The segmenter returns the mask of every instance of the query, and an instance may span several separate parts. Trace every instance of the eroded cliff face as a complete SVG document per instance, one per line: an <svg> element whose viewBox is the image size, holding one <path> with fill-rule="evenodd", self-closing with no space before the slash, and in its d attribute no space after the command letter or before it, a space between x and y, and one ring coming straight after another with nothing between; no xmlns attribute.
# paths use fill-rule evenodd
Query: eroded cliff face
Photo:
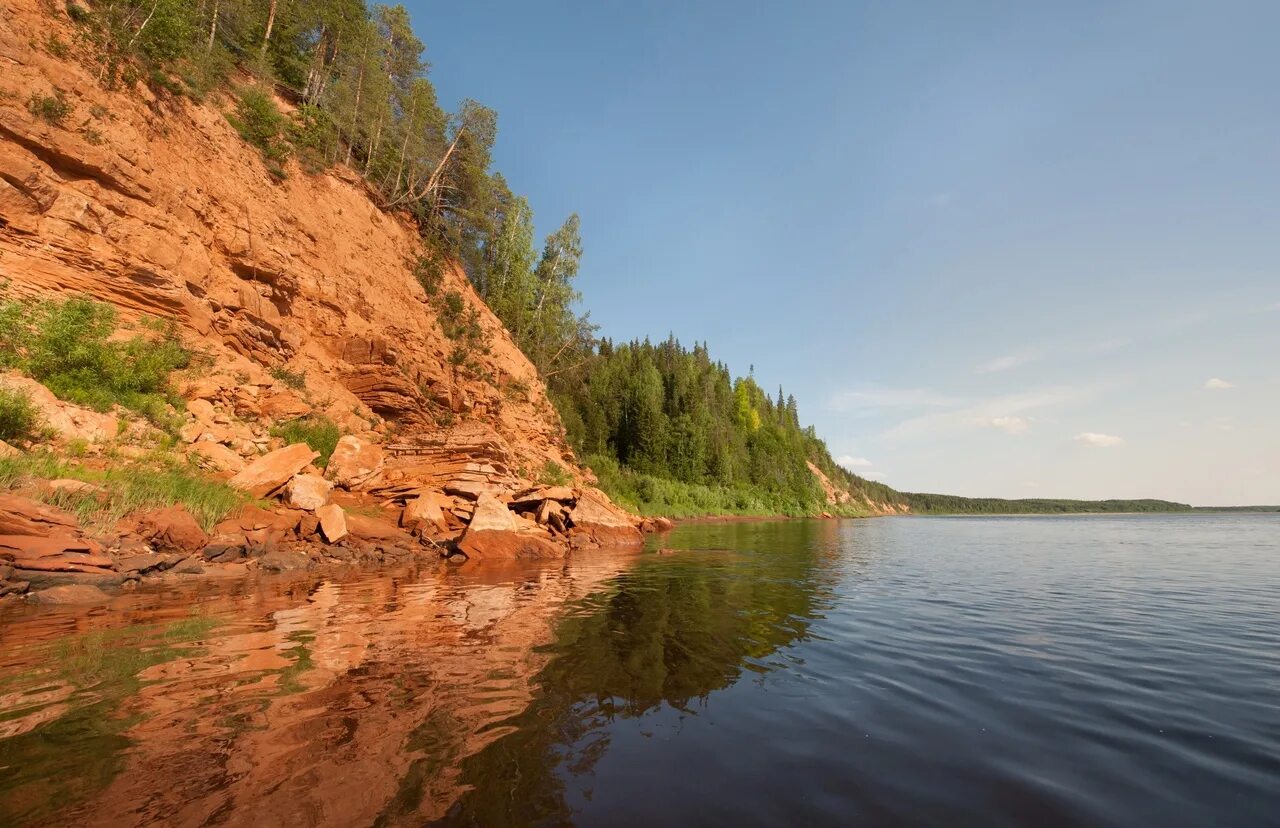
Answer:
<svg viewBox="0 0 1280 828"><path fill-rule="evenodd" d="M272 179L256 150L242 141L223 115L232 104L215 96L201 104L139 85L126 91L107 92L73 55L61 60L39 47L63 24L42 11L37 0L8 0L0 11L0 276L17 295L88 294L116 306L125 320L150 314L175 319L188 346L209 356L213 381L224 383L221 400L244 417L268 421L314 411L331 417L348 433L363 434L389 447L388 474L394 480L398 467L441 485L459 474L512 488L551 461L578 473L558 419L533 368L456 267L444 275L444 284L478 309L490 353L475 353L478 370L454 369L447 360L452 347L411 268L424 249L410 221L377 209L358 177L341 167L312 176L290 162L286 181ZM30 97L62 91L73 109L60 124L46 123L27 110ZM271 374L274 368L305 376L305 388L293 390ZM60 39L74 43L70 29Z"/></svg>

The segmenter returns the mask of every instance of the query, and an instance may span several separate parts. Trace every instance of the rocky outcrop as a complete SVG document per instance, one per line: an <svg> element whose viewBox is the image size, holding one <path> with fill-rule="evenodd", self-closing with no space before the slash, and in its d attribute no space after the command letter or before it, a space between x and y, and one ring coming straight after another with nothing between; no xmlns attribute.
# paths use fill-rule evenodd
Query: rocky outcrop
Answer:
<svg viewBox="0 0 1280 828"><path fill-rule="evenodd" d="M347 560L361 555L462 553L469 558L559 556L572 545L636 544L638 525L600 493L579 488L592 479L577 467L539 376L457 267L446 266L441 285L476 310L485 343L462 368L449 359L455 348L412 270L426 251L411 219L376 208L359 177L341 167L316 174L291 164L283 181L267 175L258 152L244 143L224 117L235 101L212 92L202 104L142 85L116 91L102 89L92 68L46 54L37 43L77 40L64 14L50 14L39 0L13 0L0 22L0 277L9 276L8 295L42 298L86 294L113 305L126 328L151 315L173 321L182 340L198 357L174 382L186 403L167 412L178 419L183 452L201 467L255 499L276 499L242 508L206 535L187 513L138 516L96 552L69 516L31 501L7 512L0 495L0 534L66 539L61 549L46 555L57 543L21 541L22 561L57 560L122 579L239 563L298 561L276 551ZM63 403L30 379L5 374L0 381L28 389L49 425L66 438L104 443L137 426L124 412L97 413ZM304 416L308 425L327 417L343 434L324 470L314 467L318 454L302 443L286 445L281 425ZM65 92L72 113L58 125L38 119L24 105L32 94L56 88ZM565 469L572 485L538 488L530 478L550 463ZM113 445L111 451L136 458L154 444L154 433Z"/></svg>
<svg viewBox="0 0 1280 828"><path fill-rule="evenodd" d="M330 543L335 543L347 536L348 530L345 512L338 504L329 504L315 511L319 522L319 528L325 540Z"/></svg>

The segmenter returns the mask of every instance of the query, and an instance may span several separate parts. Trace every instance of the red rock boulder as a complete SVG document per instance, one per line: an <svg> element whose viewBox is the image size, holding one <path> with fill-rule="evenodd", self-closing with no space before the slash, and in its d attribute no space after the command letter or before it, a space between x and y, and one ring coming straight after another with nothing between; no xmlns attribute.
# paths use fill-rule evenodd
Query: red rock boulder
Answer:
<svg viewBox="0 0 1280 828"><path fill-rule="evenodd" d="M144 514L139 520L138 532L160 551L187 552L195 552L204 548L208 543L208 537L191 514L181 504Z"/></svg>

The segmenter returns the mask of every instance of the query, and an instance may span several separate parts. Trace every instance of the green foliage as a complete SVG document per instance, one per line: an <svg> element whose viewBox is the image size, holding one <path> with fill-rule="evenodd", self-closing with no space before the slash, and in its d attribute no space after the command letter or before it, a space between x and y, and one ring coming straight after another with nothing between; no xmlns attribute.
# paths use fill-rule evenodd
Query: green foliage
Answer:
<svg viewBox="0 0 1280 828"><path fill-rule="evenodd" d="M46 492L40 495L44 500L74 513L85 526L101 529L110 528L122 517L133 512L182 504L207 531L232 511L250 500L245 494L205 475L187 464L174 461L159 453L142 461L100 469L68 461L46 452L41 452L0 459L0 489L12 489L41 480L72 479L88 482L100 487L100 492Z"/></svg>
<svg viewBox="0 0 1280 828"><path fill-rule="evenodd" d="M795 495L748 484L691 483L662 476L647 474L623 467L612 457L600 455L586 457L586 463L598 477L601 487L619 504L639 514L675 517L697 517L715 515L769 516L810 516L829 508L805 492ZM836 510L846 514L859 514L856 509Z"/></svg>
<svg viewBox="0 0 1280 828"><path fill-rule="evenodd" d="M61 59L67 58L70 53L70 48L57 34L50 34L46 41L46 49L52 55Z"/></svg>
<svg viewBox="0 0 1280 828"><path fill-rule="evenodd" d="M310 415L273 426L270 432L271 436L280 438L288 444L304 443L320 454L317 465L322 468L326 467L342 435L339 426L328 418L317 415Z"/></svg>
<svg viewBox="0 0 1280 828"><path fill-rule="evenodd" d="M314 104L304 104L297 111L288 129L288 137L296 151L299 162L307 172L314 174L321 172L329 166L329 158L337 143L337 129L329 112Z"/></svg>
<svg viewBox="0 0 1280 828"><path fill-rule="evenodd" d="M41 420L39 413L29 396L21 390L4 387L0 387L0 440L9 441L25 441L35 436Z"/></svg>
<svg viewBox="0 0 1280 828"><path fill-rule="evenodd" d="M278 166L288 159L291 153L291 147L286 138L289 121L277 108L271 96L260 89L250 87L241 93L234 115L228 115L228 120L237 130L245 141L258 148L269 164L269 170L282 177L284 171Z"/></svg>
<svg viewBox="0 0 1280 828"><path fill-rule="evenodd" d="M306 371L292 371L283 366L278 366L270 370L270 375L275 379L283 383L290 388L296 390L301 390L305 389L306 381Z"/></svg>
<svg viewBox="0 0 1280 828"><path fill-rule="evenodd" d="M538 476L538 482L543 485L552 486L566 486L573 482L572 476L557 462L550 460L544 462Z"/></svg>
<svg viewBox="0 0 1280 828"><path fill-rule="evenodd" d="M429 299L436 297L440 290L443 283L444 269L440 259L434 256L421 256L414 265L414 275Z"/></svg>
<svg viewBox="0 0 1280 828"><path fill-rule="evenodd" d="M552 396L574 447L583 455L592 455L593 466L609 493L648 511L675 514L742 513L812 514L826 509L825 499L808 465L816 438L801 428L785 404L780 408L750 377L733 380L726 366L712 361L704 345L688 350L671 338L658 346L647 341L618 345L602 340L591 360L580 371L558 374L551 383ZM597 468L600 457L612 460L618 467Z"/></svg>
<svg viewBox="0 0 1280 828"><path fill-rule="evenodd" d="M72 112L74 107L67 99L64 90L55 88L53 96L43 96L33 92L28 101L28 109L33 116L40 118L51 124L60 126Z"/></svg>
<svg viewBox="0 0 1280 828"><path fill-rule="evenodd" d="M180 343L171 322L153 325L154 331L125 339L115 338L116 315L113 307L84 296L63 300L0 302L0 365L19 368L44 384L59 398L105 412L115 403L141 414L163 429L174 427L171 406L180 405L180 400L170 393L169 374L188 365L189 353Z"/></svg>
<svg viewBox="0 0 1280 828"><path fill-rule="evenodd" d="M948 495L917 493L906 493L901 496L914 512L925 514L1052 514L1162 512L1192 512L1192 507L1186 504L1151 499L1090 501L1059 499L1028 499L970 498Z"/></svg>

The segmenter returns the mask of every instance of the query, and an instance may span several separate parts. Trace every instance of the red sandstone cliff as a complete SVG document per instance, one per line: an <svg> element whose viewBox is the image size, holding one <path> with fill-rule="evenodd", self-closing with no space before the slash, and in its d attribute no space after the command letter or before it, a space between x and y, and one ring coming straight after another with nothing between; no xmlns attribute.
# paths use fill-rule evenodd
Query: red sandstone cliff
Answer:
<svg viewBox="0 0 1280 828"><path fill-rule="evenodd" d="M313 176L291 164L287 181L270 177L257 151L243 142L222 114L231 104L215 97L203 104L136 86L126 92L106 92L74 57L58 59L38 47L59 24L32 0L14 0L0 10L0 277L19 295L86 293L115 305L126 319L146 314L175 318L188 345L210 355L223 402L244 420L290 418L310 409L328 415L350 433L380 433L379 443L405 447L388 460L392 479L399 465L440 485L459 475L513 485L551 461L576 470L559 421L532 366L456 269L444 282L478 308L491 353L478 355L480 370L463 377L446 360L451 347L410 268L423 249L410 222L377 209L356 176L341 168ZM32 94L50 95L63 89L73 110L59 126L38 119L25 106ZM305 374L305 390L295 392L271 377L272 368ZM227 445L254 434L228 432Z"/></svg>

